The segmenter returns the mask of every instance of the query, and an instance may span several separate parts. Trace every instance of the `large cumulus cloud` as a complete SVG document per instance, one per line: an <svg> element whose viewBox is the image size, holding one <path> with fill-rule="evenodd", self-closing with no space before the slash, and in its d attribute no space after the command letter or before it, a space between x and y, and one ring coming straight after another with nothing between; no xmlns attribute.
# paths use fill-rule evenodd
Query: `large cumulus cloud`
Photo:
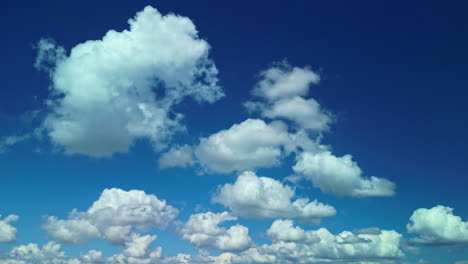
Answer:
<svg viewBox="0 0 468 264"><path fill-rule="evenodd" d="M222 97L223 93L217 83L217 70L212 60L208 58L210 46L207 42L199 38L197 30L190 19L172 14L163 15L153 8L148 6L128 21L130 28L121 32L109 30L101 40L90 40L76 45L67 56L65 49L46 39L39 41L36 66L49 72L52 80L51 94L47 102L50 111L44 123L44 127L53 142L65 148L67 153L78 153L97 157L108 156L116 152L126 152L135 140L141 138L149 139L156 147L161 147L166 139L175 131L184 129L180 122L184 115L172 111L172 106L178 103L186 97L190 97L199 102L213 102Z"/></svg>

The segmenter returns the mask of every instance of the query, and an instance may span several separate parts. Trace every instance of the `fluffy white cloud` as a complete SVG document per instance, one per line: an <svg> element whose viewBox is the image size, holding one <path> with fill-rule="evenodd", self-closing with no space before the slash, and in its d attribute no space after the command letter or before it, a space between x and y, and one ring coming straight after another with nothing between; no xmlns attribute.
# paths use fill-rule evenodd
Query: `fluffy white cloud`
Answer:
<svg viewBox="0 0 468 264"><path fill-rule="evenodd" d="M412 241L418 243L429 245L439 245L462 244L468 244L468 221L463 221L460 217L453 214L453 208L452 208L439 205L429 209L423 208L415 210L409 220L411 221L407 225L407 231L410 233L414 233L419 234L419 237L413 239Z"/></svg>
<svg viewBox="0 0 468 264"><path fill-rule="evenodd" d="M75 46L68 57L63 47L58 47L49 40L41 40L38 45L38 52L36 67L49 71L53 83L51 96L48 101L50 112L45 121L44 126L53 142L65 147L66 152L83 154L97 157L108 156L116 152L126 152L137 138L148 138L156 147L160 147L173 132L184 128L180 123L183 114L173 112L172 106L180 102L187 96L200 101L214 102L224 94L217 84L217 70L213 62L208 57L210 45L198 37L198 32L190 19L172 14L162 15L155 9L149 6L128 21L130 28L121 32L111 30L100 40L90 40Z"/></svg>
<svg viewBox="0 0 468 264"><path fill-rule="evenodd" d="M268 236L276 243L270 245L266 244L262 246L250 249L238 255L225 255L223 259L227 259L224 263L309 263L361 263L361 261L370 261L373 263L378 263L382 261L401 258L405 256L400 247L401 239L401 235L394 231L381 230L378 234L357 234L347 231L334 235L324 228L316 230L304 230L299 227L293 225L293 222L288 220L276 220L267 232Z"/></svg>
<svg viewBox="0 0 468 264"><path fill-rule="evenodd" d="M290 65L283 63L278 66L270 68L260 73L261 79L253 89L252 93L264 100L260 101L247 101L244 105L250 112L259 112L265 117L272 119L277 118L291 120L296 124L298 129L305 129L309 131L321 131L329 129L329 125L332 120L331 114L324 110L316 100L312 98L308 99L302 98L309 93L310 85L318 83L319 79L318 75L306 68L291 67Z"/></svg>
<svg viewBox="0 0 468 264"><path fill-rule="evenodd" d="M189 219L179 231L183 239L193 244L199 248L208 248L226 251L243 251L254 245L248 234L248 228L238 224L230 227L229 229L219 227L220 224L226 221L236 220L238 218L231 215L227 212L218 213L206 212L208 213L203 213L191 215Z"/></svg>
<svg viewBox="0 0 468 264"><path fill-rule="evenodd" d="M295 190L292 188L274 179L266 177L259 177L252 172L248 171L238 176L237 181L233 184L226 184L219 188L218 192L213 198L214 202L222 204L228 208L236 215L249 218L298 218L303 221L317 223L323 218L335 215L336 211L332 206L323 204L315 200L311 202L306 198L301 198L291 201L295 196Z"/></svg>
<svg viewBox="0 0 468 264"><path fill-rule="evenodd" d="M302 129L317 131L327 130L332 120L331 115L323 110L318 102L314 98L306 99L297 96L297 97L282 99L275 102L270 106L263 106L262 115L271 119L278 118L284 118L293 121Z"/></svg>
<svg viewBox="0 0 468 264"><path fill-rule="evenodd" d="M206 138L202 138L199 145L195 149L195 154L201 164L206 170L211 171L224 173L252 169L259 167L271 167L279 165L280 159L284 154L291 150L291 139L286 125L281 122L273 122L267 125L263 120L255 119L248 119L240 124L236 124L226 130L222 130Z"/></svg>
<svg viewBox="0 0 468 264"><path fill-rule="evenodd" d="M1 218L1 214L0 216L0 243L11 243L16 241L17 233L17 229L10 224L13 222L18 221L19 217L16 215L10 215L6 216L2 221Z"/></svg>
<svg viewBox="0 0 468 264"><path fill-rule="evenodd" d="M252 92L255 95L266 99L272 101L289 97L304 96L308 93L311 84L317 84L320 80L321 77L307 68L292 67L286 63L282 63L270 68L260 73L261 80L257 83Z"/></svg>
<svg viewBox="0 0 468 264"><path fill-rule="evenodd" d="M49 242L40 248L37 244L22 245L14 248L2 260L2 264L149 264L160 263L162 250L159 246L156 250L150 250L148 247L150 243L154 240L154 236L143 236L130 245L122 252L106 258L100 251L92 250L85 254L83 254L78 258L69 258L61 248L61 245L54 242Z"/></svg>
<svg viewBox="0 0 468 264"><path fill-rule="evenodd" d="M192 146L184 145L183 146L179 146L172 148L167 152L162 154L159 160L159 167L161 168L176 167L184 167L195 164L195 160Z"/></svg>
<svg viewBox="0 0 468 264"><path fill-rule="evenodd" d="M40 248L35 244L21 245L12 249L10 252L2 262L4 264L80 264L77 259L71 259L66 256L65 252L62 251L60 245L54 242L49 242Z"/></svg>
<svg viewBox="0 0 468 264"><path fill-rule="evenodd" d="M361 169L349 154L342 157L336 157L329 151L324 151L315 153L306 151L296 156L297 162L294 166L293 169L299 176L311 181L314 186L320 188L323 192L333 193L342 196L364 197L371 196L390 196L394 195L395 186L393 182L383 178L372 177L368 178L363 177Z"/></svg>
<svg viewBox="0 0 468 264"><path fill-rule="evenodd" d="M319 242L319 237L315 235L313 231L305 231L299 227L295 227L293 220L275 220L267 231L267 237L273 241L283 241L292 242L290 241L299 242L307 242L312 243Z"/></svg>
<svg viewBox="0 0 468 264"><path fill-rule="evenodd" d="M127 191L115 189L105 189L98 200L85 212L80 212L74 209L66 220L58 219L52 216L48 218L43 227L51 236L60 241L66 243L83 243L92 238L100 238L114 244L123 244L135 242L139 235L134 231L146 231L150 228L154 227L163 228L178 215L178 210L171 206L166 204L165 200L160 200L154 195L149 195L142 191L136 190Z"/></svg>

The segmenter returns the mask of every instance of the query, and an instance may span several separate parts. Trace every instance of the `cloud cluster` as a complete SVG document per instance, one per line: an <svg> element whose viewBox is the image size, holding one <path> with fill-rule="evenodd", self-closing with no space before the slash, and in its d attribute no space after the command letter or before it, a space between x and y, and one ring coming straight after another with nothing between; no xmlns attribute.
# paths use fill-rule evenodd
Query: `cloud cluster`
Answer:
<svg viewBox="0 0 468 264"><path fill-rule="evenodd" d="M161 167L185 166L198 164L202 167L204 172L215 173L222 173L239 172L261 168L278 166L284 158L293 153L297 162L293 166L295 175L287 178L293 183L305 179L324 192L341 196L364 197L393 196L395 192L395 184L389 180L373 176L365 178L361 169L349 154L340 157L336 156L330 151L331 147L321 144L321 132L329 129L329 125L332 121L332 116L321 107L319 103L312 98L306 98L311 85L319 82L319 76L307 68L299 68L283 63L261 72L259 81L251 92L261 101L249 101L244 105L253 112L260 112L262 116L274 120L268 123L261 119L248 119L229 128L200 139L200 143L193 147L188 146L176 147L161 156L159 162ZM284 122L292 122L293 126L289 126Z"/></svg>
<svg viewBox="0 0 468 264"><path fill-rule="evenodd" d="M54 242L50 242L40 247L36 244L21 245L13 248L2 262L2 263L7 264L80 264L77 259L72 259L68 258L64 251L61 250L61 245Z"/></svg>
<svg viewBox="0 0 468 264"><path fill-rule="evenodd" d="M104 257L101 251L92 250L85 254L81 254L78 258L71 258L61 249L61 245L55 242L50 242L40 247L36 244L32 243L27 245L21 245L13 248L2 260L2 264L152 264L161 259L162 250L159 246L156 250L150 250L148 247L150 243L154 240L154 236L142 236L126 249L121 252L110 257Z"/></svg>
<svg viewBox="0 0 468 264"><path fill-rule="evenodd" d="M136 139L143 138L149 139L157 148L164 146L164 141L173 133L184 128L180 123L183 115L173 111L173 106L188 96L199 102L214 102L224 95L217 83L217 70L212 60L208 58L210 46L207 42L199 38L197 30L190 19L172 14L163 15L153 8L149 6L128 21L130 28L121 32L111 30L100 40L90 40L75 46L68 57L64 49L45 39L41 40L38 45L38 54L35 66L49 72L53 83L51 95L47 103L50 111L43 125L53 142L65 148L67 153L78 153L96 157L109 156L116 152L126 152Z"/></svg>
<svg viewBox="0 0 468 264"><path fill-rule="evenodd" d="M2 221L1 218L1 214L0 217L0 243L11 243L16 241L17 235L17 229L13 226L10 224L13 222L18 221L19 217L16 215L10 215L6 216Z"/></svg>
<svg viewBox="0 0 468 264"><path fill-rule="evenodd" d="M229 209L236 215L248 218L298 218L305 222L318 223L322 218L336 215L336 210L330 205L323 204L315 200L311 202L306 198L299 198L292 200L295 196L295 190L289 186L285 185L274 179L266 177L259 177L253 172L247 171L239 175L235 183L231 184L226 184L220 187L217 194L212 199L214 202L222 204Z"/></svg>
<svg viewBox="0 0 468 264"><path fill-rule="evenodd" d="M231 215L227 212L217 213L207 212L198 214L191 215L189 219L179 231L183 240L187 241L199 248L207 248L225 251L232 251L236 252L243 251L251 247L254 244L248 234L248 228L238 224L230 227L227 229L219 227L220 224L226 221L236 220L238 218Z"/></svg>
<svg viewBox="0 0 468 264"><path fill-rule="evenodd" d="M115 189L105 189L97 201L85 212L80 212L74 209L70 214L67 220L59 219L53 216L48 217L43 227L49 235L61 242L68 243L83 243L92 238L99 238L109 242L109 243L128 246L141 236L136 231L147 231L152 227L163 228L178 215L178 209L166 204L165 200L160 200L154 195L149 195L142 191L136 190L127 191Z"/></svg>
<svg viewBox="0 0 468 264"><path fill-rule="evenodd" d="M407 225L407 231L410 233L414 233L419 234L419 237L412 239L412 242L420 244L431 245L435 246L440 245L468 244L468 221L463 221L460 217L453 214L453 208L452 208L439 205L429 209L423 208L415 210L410 218L410 221Z"/></svg>
<svg viewBox="0 0 468 264"><path fill-rule="evenodd" d="M294 226L293 222L289 220L276 220L269 229L266 234L275 242L271 245L266 244L256 248L252 248L238 255L223 255L228 260L224 263L338 263L358 263L361 261L372 261L373 263L391 259L397 260L405 256L400 247L401 235L394 231L381 230L378 234L373 233L367 234L365 233L357 234L347 231L342 232L338 235L334 235L324 228L316 230L304 230L300 227Z"/></svg>

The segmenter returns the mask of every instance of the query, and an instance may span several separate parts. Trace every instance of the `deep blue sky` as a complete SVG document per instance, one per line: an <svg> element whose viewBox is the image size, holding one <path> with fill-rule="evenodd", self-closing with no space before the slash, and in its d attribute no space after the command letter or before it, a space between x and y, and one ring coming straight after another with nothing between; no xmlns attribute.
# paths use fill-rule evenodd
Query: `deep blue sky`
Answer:
<svg viewBox="0 0 468 264"><path fill-rule="evenodd" d="M330 132L325 132L323 142L332 146L336 155L352 154L366 174L389 179L396 183L396 195L392 197L363 199L336 197L314 188L298 189L298 193L332 205L339 211L335 217L324 219L321 225L334 232L377 226L383 229L394 229L410 239L405 226L414 210L439 205L455 208L454 214L468 220L468 176L468 108L466 103L468 83L468 3L464 1L284 1L87 1L8 1L2 4L0 22L3 26L3 37L0 43L0 77L2 81L0 101L0 137L31 132L41 121L28 119L28 112L44 108L51 83L46 73L37 71L33 66L37 51L33 47L43 37L53 38L67 50L82 42L101 38L110 28L119 31L127 28L127 20L146 5L153 5L163 14L171 12L191 18L202 38L211 45L211 57L219 70L219 79L227 96L215 103L199 105L188 101L176 107L186 114L185 122L190 134L181 136L181 142L194 144L200 136L207 136L251 117L241 105L250 98L250 91L258 80L257 74L275 62L287 59L291 65L302 67L308 65L322 77L321 83L311 89L310 95L336 116ZM217 212L224 210L220 204L210 204L210 196L219 185L234 181L236 174L200 176L189 168L160 170L157 165L158 156L145 141L139 141L129 152L102 159L76 155L65 155L53 149L48 141L29 140L16 145L0 156L0 215L17 214L18 242L0 246L7 251L13 246L32 242L42 244L52 239L40 228L44 215L54 215L63 218L74 208L85 211L104 188L140 189L163 198L181 209L180 221L185 221L198 203ZM446 253L452 249L423 247L422 256L409 255L409 260L428 259L440 264L468 258L466 248L455 254ZM177 240L177 235L170 233L159 235L167 254L176 254L179 248L192 252L191 245ZM249 226L253 238L264 242L262 235L273 221L240 219L239 223ZM278 168L258 170L258 174L280 179L293 173L288 166ZM72 255L93 248L94 244L68 247ZM107 245L97 244L114 253Z"/></svg>

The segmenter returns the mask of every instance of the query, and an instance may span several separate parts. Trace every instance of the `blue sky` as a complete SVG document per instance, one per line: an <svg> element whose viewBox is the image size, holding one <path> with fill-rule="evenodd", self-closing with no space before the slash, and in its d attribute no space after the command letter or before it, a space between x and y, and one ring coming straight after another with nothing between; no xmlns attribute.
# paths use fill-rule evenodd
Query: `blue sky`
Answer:
<svg viewBox="0 0 468 264"><path fill-rule="evenodd" d="M5 263L217 263L465 263L468 259L467 155L468 113L465 100L468 83L468 39L467 4L460 0L442 4L435 1L415 2L285 1L98 1L61 2L57 1L5 3L0 18L6 33L0 44L2 89L0 99L0 257Z"/></svg>

